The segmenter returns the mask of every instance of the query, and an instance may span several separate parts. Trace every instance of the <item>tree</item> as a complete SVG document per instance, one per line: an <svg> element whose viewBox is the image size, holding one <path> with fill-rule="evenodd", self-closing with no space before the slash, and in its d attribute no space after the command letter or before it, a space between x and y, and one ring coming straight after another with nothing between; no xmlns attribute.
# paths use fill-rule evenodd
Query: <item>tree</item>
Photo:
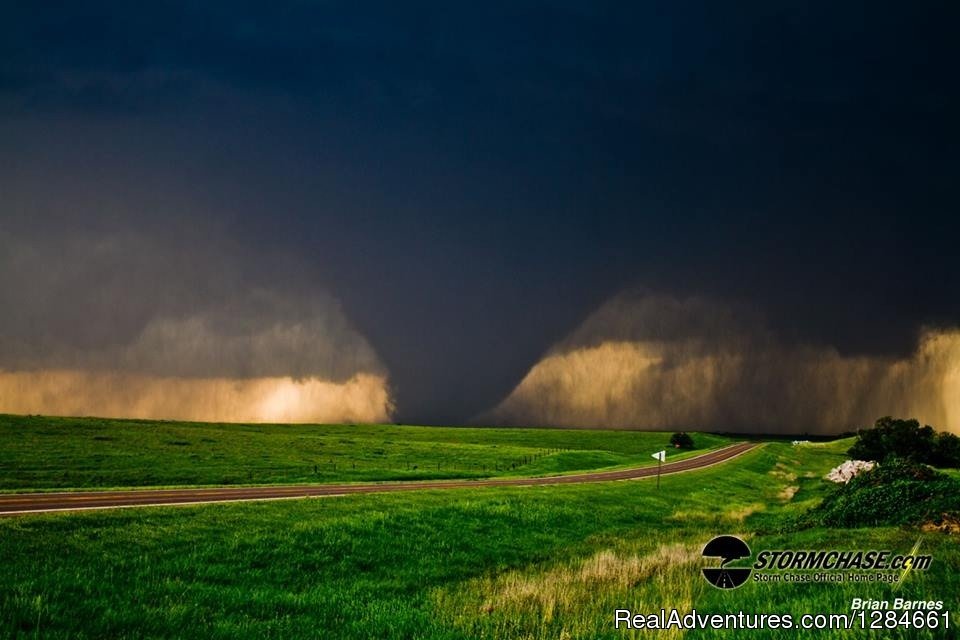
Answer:
<svg viewBox="0 0 960 640"><path fill-rule="evenodd" d="M951 433L942 432L937 435L931 460L931 464L941 467L945 467L960 468L960 437Z"/></svg>
<svg viewBox="0 0 960 640"><path fill-rule="evenodd" d="M848 455L855 459L881 461L890 456L895 456L923 463L933 463L937 456L934 452L938 450L938 438L935 430L928 425L921 427L916 419L897 419L887 416L877 420L873 429L861 431L856 442L848 451ZM945 441L944 452L949 456L953 445L952 441Z"/></svg>
<svg viewBox="0 0 960 640"><path fill-rule="evenodd" d="M670 444L676 448L681 448L690 449L694 448L694 442L690 435L684 432L678 432L671 435Z"/></svg>

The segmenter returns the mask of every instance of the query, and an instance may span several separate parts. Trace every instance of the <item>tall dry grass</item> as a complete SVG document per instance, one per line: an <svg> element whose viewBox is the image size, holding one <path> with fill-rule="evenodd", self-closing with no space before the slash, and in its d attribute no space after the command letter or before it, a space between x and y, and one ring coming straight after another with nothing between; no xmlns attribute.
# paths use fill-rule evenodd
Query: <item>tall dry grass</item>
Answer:
<svg viewBox="0 0 960 640"><path fill-rule="evenodd" d="M434 594L437 609L455 628L474 637L505 638L522 638L530 640L593 638L612 633L616 609L627 608L634 612L657 613L663 608L690 609L704 582L698 578L698 567L702 564L700 544L674 544L660 544L647 553L603 549L584 559L573 560L540 570L514 570L468 582L455 592L439 591ZM676 629L657 634L659 638L670 639L683 637ZM617 631L619 637L638 637L634 631Z"/></svg>

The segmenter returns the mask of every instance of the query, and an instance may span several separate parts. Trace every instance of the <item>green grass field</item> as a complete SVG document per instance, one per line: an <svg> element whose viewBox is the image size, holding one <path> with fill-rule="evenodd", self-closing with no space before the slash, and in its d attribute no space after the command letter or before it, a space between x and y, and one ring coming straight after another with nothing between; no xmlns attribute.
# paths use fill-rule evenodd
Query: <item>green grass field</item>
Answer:
<svg viewBox="0 0 960 640"><path fill-rule="evenodd" d="M477 477L550 474L631 465L655 464L650 453L668 447L670 433L537 429L449 428L382 425L251 425L10 416L0 414L0 490L295 483ZM694 434L697 453L732 442L726 438L707 434ZM691 454L669 450L671 459Z"/></svg>
<svg viewBox="0 0 960 640"><path fill-rule="evenodd" d="M272 502L123 510L0 519L0 636L31 638L260 638L523 639L679 637L676 633L648 634L612 629L615 608L657 612L662 606L722 613L740 610L769 613L848 612L851 598L943 599L955 612L960 591L960 550L954 537L939 533L923 533L922 552L934 555L931 570L912 574L898 587L885 584L755 584L727 592L713 588L699 576L701 548L715 534L736 534L747 540L754 552L766 548L884 548L907 554L922 533L912 528L790 530L791 518L817 502L828 488L821 475L843 460L850 441L796 447L776 441L726 464L664 478L660 491L652 480L546 487L469 489ZM536 434L550 442L593 442L585 451L609 451L635 433L517 430L512 446L528 447ZM462 445L484 446L483 437L500 438L497 449L508 446L510 432L464 429ZM941 630L935 633L819 634L815 637L948 638ZM429 437L424 430L411 430L413 442L433 443L461 432L444 429ZM798 631L740 632L754 638L796 638ZM728 631L687 633L688 638L722 638ZM377 427L365 433L403 434L394 427ZM200 435L204 428L185 426L183 433ZM289 437L296 443L300 427L290 427Z"/></svg>

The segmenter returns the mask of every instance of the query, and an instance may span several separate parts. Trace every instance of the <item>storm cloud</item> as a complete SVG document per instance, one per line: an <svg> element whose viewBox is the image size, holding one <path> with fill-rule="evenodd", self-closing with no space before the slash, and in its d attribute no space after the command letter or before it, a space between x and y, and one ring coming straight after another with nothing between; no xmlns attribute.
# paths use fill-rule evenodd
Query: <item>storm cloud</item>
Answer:
<svg viewBox="0 0 960 640"><path fill-rule="evenodd" d="M624 294L608 302L533 366L513 392L489 414L480 418L500 423L651 429L722 429L741 432L835 433L869 426L881 415L913 416L944 429L960 432L960 330L924 330L913 353L906 357L844 356L830 346L786 343L769 329L757 314L700 297L681 298L649 294Z"/></svg>
<svg viewBox="0 0 960 640"><path fill-rule="evenodd" d="M319 288L304 289L302 273L277 257L262 254L253 270L242 263L243 248L217 238L211 225L181 227L176 237L144 236L133 231L36 237L0 231L0 386L0 411L216 420L291 421L381 421L389 419L392 409L386 371L369 344L350 324L337 301Z"/></svg>
<svg viewBox="0 0 960 640"><path fill-rule="evenodd" d="M756 2L738 3L444 3L346 2L257 4L242 1L150 4L96 0L80 4L6 3L0 10L0 369L5 372L2 410L275 419L376 420L457 425L499 405L505 422L635 426L696 422L704 428L826 429L874 419L873 412L920 412L933 423L956 420L931 399L950 386L938 363L960 321L960 269L956 268L960 91L955 81L957 7L893 4ZM609 371L609 387L569 405L556 392L574 371ZM641 282L662 296L658 311L616 313L604 302ZM585 318L599 309L626 322ZM703 388L695 401L669 395Z"/></svg>

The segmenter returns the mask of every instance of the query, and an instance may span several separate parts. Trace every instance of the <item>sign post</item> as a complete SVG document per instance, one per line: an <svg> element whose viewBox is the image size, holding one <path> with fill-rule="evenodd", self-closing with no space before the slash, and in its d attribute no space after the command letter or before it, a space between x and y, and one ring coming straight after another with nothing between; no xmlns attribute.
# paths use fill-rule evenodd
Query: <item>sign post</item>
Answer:
<svg viewBox="0 0 960 640"><path fill-rule="evenodd" d="M658 490L660 487L660 479L662 464L665 458L666 453L664 449L658 452L651 456L658 460L657 486Z"/></svg>

